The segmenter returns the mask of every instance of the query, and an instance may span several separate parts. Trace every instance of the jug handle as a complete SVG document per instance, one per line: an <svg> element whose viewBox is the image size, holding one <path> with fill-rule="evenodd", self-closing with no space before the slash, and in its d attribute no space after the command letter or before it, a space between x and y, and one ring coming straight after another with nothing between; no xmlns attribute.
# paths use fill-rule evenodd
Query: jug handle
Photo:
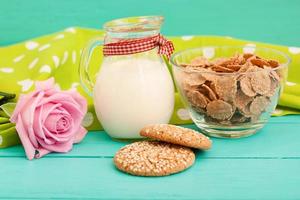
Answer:
<svg viewBox="0 0 300 200"><path fill-rule="evenodd" d="M85 91L89 96L93 96L93 90L94 84L91 80L88 72L89 70L89 65L91 57L92 54L96 47L104 45L103 44L103 38L96 38L92 40L88 43L88 44L83 50L83 52L81 56L78 72L79 74L80 82L82 86Z"/></svg>

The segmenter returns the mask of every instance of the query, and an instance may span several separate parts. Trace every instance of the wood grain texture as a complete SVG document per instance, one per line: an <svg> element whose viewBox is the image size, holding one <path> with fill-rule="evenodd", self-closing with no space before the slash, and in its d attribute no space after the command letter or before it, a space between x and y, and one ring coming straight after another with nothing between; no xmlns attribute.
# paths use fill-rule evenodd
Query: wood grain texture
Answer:
<svg viewBox="0 0 300 200"><path fill-rule="evenodd" d="M167 177L155 178L134 177L120 172L114 167L112 159L115 152L126 143L112 141L105 133L94 132L89 134L81 144L75 146L73 151L68 154L51 154L39 160L29 161L25 159L22 147L16 147L0 150L0 161L1 165L0 176L0 199L18 199L22 198L37 199L43 198L66 199L194 199L297 199L300 195L299 185L300 181L299 171L300 167L300 137L299 133L300 127L300 116L274 117L259 134L248 138L228 140L224 139L214 139L213 148L208 152L196 151L197 159L193 167L181 173ZM192 128L197 128L193 125L188 126Z"/></svg>
<svg viewBox="0 0 300 200"><path fill-rule="evenodd" d="M116 18L141 15L164 15L166 19L163 29L163 32L168 35L222 35L235 37L248 40L260 41L293 46L300 46L300 26L299 22L300 14L300 2L297 0L255 0L251 1L243 0L231 0L227 1L219 0L207 0L203 1L195 0L153 0L149 1L129 0L116 1L98 0L89 0L85 1L79 0L32 0L28 1L20 0L1 0L0 13L0 45L6 45L60 30L70 26L79 26L95 28L101 28L104 22Z"/></svg>
<svg viewBox="0 0 300 200"><path fill-rule="evenodd" d="M300 159L206 159L198 156L196 164L188 170L181 173L166 177L154 177L152 178L136 177L119 172L114 166L111 158L76 158L42 159L32 162L27 161L22 158L0 158L0 163L5 163L5 169L0 169L0 198L52 198L85 199L83 198L98 199L232 199L278 199L282 200L295 199L300 196L299 186L300 180L300 176L295 176L299 171ZM3 178L8 174L14 174L5 180Z"/></svg>
<svg viewBox="0 0 300 200"><path fill-rule="evenodd" d="M300 158L300 141L294 138L299 138L300 128L300 116L294 116L276 117L272 118L268 124L262 130L252 137L228 140L213 138L213 148L210 150L205 152L202 156L208 158L255 158L259 157L264 158ZM47 155L47 158L70 157L97 157L95 158L107 157L111 158L119 148L120 148L128 143L113 141L104 133L106 132L90 132L82 143L74 146L72 152L65 154L53 154ZM0 150L0 157L19 157L23 158L25 155L21 146L18 146ZM195 125L187 125L186 127L197 129Z"/></svg>
<svg viewBox="0 0 300 200"><path fill-rule="evenodd" d="M213 139L213 148L206 152L197 151L197 163L189 170L169 177L153 178L135 177L120 172L113 166L112 159L115 152L127 143L114 142L103 132L91 132L82 143L74 146L73 151L68 154L51 154L39 160L29 161L25 159L24 152L21 146L0 150L0 199L40 199L44 198L63 199L215 199L300 199L300 186L300 116L273 117L265 128L254 136L248 138L227 140L223 139ZM96 28L100 28L104 22L116 18L129 16L161 14L167 18L162 32L168 35L226 35L239 38L293 46L300 46L300 23L300 1L296 0L283 1L279 0L232 0L228 1L216 0L211 1L185 0L154 0L150 1L128 0L120 1L90 0L86 1L76 0L33 0L29 1L17 0L4 1L0 0L0 46L11 44L49 33L55 32L70 26L78 26ZM189 128L196 128L193 124Z"/></svg>

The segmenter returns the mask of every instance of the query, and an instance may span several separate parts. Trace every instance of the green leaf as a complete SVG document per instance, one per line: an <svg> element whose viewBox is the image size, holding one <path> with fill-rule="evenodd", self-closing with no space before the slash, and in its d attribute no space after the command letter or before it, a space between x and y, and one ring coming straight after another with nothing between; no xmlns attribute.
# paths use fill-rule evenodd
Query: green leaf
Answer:
<svg viewBox="0 0 300 200"><path fill-rule="evenodd" d="M16 103L7 103L0 106L0 107L5 113L6 114L7 114L10 118L13 113L16 106Z"/></svg>
<svg viewBox="0 0 300 200"><path fill-rule="evenodd" d="M0 107L0 117L10 118L3 110L2 111Z"/></svg>
<svg viewBox="0 0 300 200"><path fill-rule="evenodd" d="M0 117L0 124L2 124L10 122L9 118L5 117Z"/></svg>
<svg viewBox="0 0 300 200"><path fill-rule="evenodd" d="M15 128L16 127L12 127L5 130L6 131L1 131L0 134L0 148L4 148L17 145L20 144L20 140Z"/></svg>
<svg viewBox="0 0 300 200"><path fill-rule="evenodd" d="M4 124L0 124L0 132L10 128L16 125L12 123L6 123Z"/></svg>
<svg viewBox="0 0 300 200"><path fill-rule="evenodd" d="M0 92L0 96L2 96L6 99L9 100L7 99L11 99L15 98L15 96L17 95L3 92Z"/></svg>
<svg viewBox="0 0 300 200"><path fill-rule="evenodd" d="M16 95L14 94L7 93L1 92L0 93L0 105L1 105L5 103L10 102L14 99Z"/></svg>

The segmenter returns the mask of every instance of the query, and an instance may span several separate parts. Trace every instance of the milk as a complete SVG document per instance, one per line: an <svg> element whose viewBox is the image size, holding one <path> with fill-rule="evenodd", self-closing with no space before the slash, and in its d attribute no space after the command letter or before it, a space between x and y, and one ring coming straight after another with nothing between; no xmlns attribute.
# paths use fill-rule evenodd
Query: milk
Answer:
<svg viewBox="0 0 300 200"><path fill-rule="evenodd" d="M104 59L102 66L94 87L94 103L97 116L107 133L113 138L126 139L140 138L139 131L146 125L158 123L168 123L172 114L174 105L174 88L171 76L164 62L160 60L155 60L140 58L134 58L117 60L109 59Z"/></svg>

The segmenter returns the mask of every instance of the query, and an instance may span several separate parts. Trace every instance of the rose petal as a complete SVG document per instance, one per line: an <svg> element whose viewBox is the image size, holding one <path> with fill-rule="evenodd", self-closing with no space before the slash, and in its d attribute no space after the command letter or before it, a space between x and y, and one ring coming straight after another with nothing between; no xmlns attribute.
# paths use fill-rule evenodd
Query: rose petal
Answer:
<svg viewBox="0 0 300 200"><path fill-rule="evenodd" d="M43 126L42 128L43 132L45 135L45 137L43 138L38 138L37 136L37 140L39 141L43 140L44 142L45 143L49 145L51 145L55 144L58 140L58 139L54 137L56 136L52 136L52 133ZM40 144L41 146L41 143Z"/></svg>
<svg viewBox="0 0 300 200"><path fill-rule="evenodd" d="M81 105L77 104L79 103L73 99L72 96L71 96L67 93L62 91L62 92L57 93L52 95L48 97L45 97L39 104L39 105L43 105L51 102L52 103L59 103L63 104L65 102L71 103L76 107L77 107L80 112L84 113L83 110L79 109L81 108Z"/></svg>
<svg viewBox="0 0 300 200"><path fill-rule="evenodd" d="M78 130L79 127L84 117L84 114L80 108L79 104L71 97L69 95L63 94L56 94L48 98L46 98L42 101L39 103L44 104L49 102L56 103L60 103L62 108L66 109L66 111L72 116L75 125L74 130Z"/></svg>
<svg viewBox="0 0 300 200"><path fill-rule="evenodd" d="M83 112L84 113L88 112L87 111L87 102L85 98L78 93L75 89L72 89L66 92L69 93L80 106L80 108Z"/></svg>
<svg viewBox="0 0 300 200"><path fill-rule="evenodd" d="M35 116L39 116L39 118L36 118L34 121L34 130L37 138L43 139L45 143L50 144L54 144L56 141L60 141L64 142L70 139L70 135L72 134L66 134L62 136L60 136L60 138L57 137L45 128L42 123L43 120L41 120L42 118L41 114L43 113L43 107L45 106L40 106L36 111L36 112ZM51 109L51 107L46 108L49 109ZM54 106L55 108L55 105ZM48 111L49 113L49 110Z"/></svg>
<svg viewBox="0 0 300 200"><path fill-rule="evenodd" d="M48 150L43 148L38 148L37 151L36 155L35 153L35 158L39 159L40 158L50 153L51 151Z"/></svg>
<svg viewBox="0 0 300 200"><path fill-rule="evenodd" d="M41 120L43 124L45 122L47 118L50 114L50 113L55 112L56 109L62 105L58 103L57 104L51 103L46 103L48 104L43 104L43 108L41 116Z"/></svg>
<svg viewBox="0 0 300 200"><path fill-rule="evenodd" d="M56 128L58 133L63 133L69 130L72 123L72 118L68 118L67 116L62 116L57 122Z"/></svg>
<svg viewBox="0 0 300 200"><path fill-rule="evenodd" d="M32 97L38 93L39 92L31 92L31 93L24 95L20 95L19 99L12 115L10 119L11 122L16 123L18 116L20 112L28 102L28 101L32 99Z"/></svg>
<svg viewBox="0 0 300 200"><path fill-rule="evenodd" d="M68 137L67 134L67 133L73 125L73 120L70 115L55 114L51 113L48 117L44 123L44 127L52 133L57 135L57 137ZM65 122L65 124L62 123Z"/></svg>
<svg viewBox="0 0 300 200"><path fill-rule="evenodd" d="M73 116L71 116L67 110L62 107L58 107L62 105L60 104L56 104L56 105L49 103L43 106L44 109L43 110L44 114L42 114L43 129L44 133L46 129L47 131L45 136L44 138L45 140L48 138L52 138L56 140L57 141L66 141L73 137L74 131L73 133L72 129L74 126L73 120ZM71 119L72 119L69 130L68 130L64 132L60 132L60 134L55 134L51 133L51 130L48 130L44 123L47 121L47 117L51 114L55 114L60 115L62 114ZM50 144L49 143L45 141L46 143Z"/></svg>
<svg viewBox="0 0 300 200"><path fill-rule="evenodd" d="M61 105L59 104L54 104L48 103L48 104L40 106L39 109L36 110L36 116L39 116L39 118L35 118L34 122L34 126L36 137L40 139L44 140L44 142L50 145L50 144L54 144L57 141L67 141L71 137L66 135L67 136L60 137L63 139L60 139L56 137L50 132L45 128L43 124L46 119L50 113L54 112L55 114L55 110ZM69 138L65 139L63 138L65 137L69 137Z"/></svg>
<svg viewBox="0 0 300 200"><path fill-rule="evenodd" d="M35 150L36 150L33 146L28 136L28 134L26 130L22 121L21 115L20 113L17 119L16 129L23 146L27 157L30 161L31 160L34 158L35 154Z"/></svg>
<svg viewBox="0 0 300 200"><path fill-rule="evenodd" d="M50 112L53 114L59 114L66 115L70 116L69 112L67 110L60 106L61 107L57 107L54 111Z"/></svg>
<svg viewBox="0 0 300 200"><path fill-rule="evenodd" d="M45 138L45 135L42 129L42 120L39 119L42 119L42 115L40 115L44 112L42 111L43 109L43 105L39 107L38 107L35 112L36 112L34 118L33 126L36 137L37 136L41 138Z"/></svg>
<svg viewBox="0 0 300 200"><path fill-rule="evenodd" d="M46 98L47 97L51 96L59 92L61 91L55 88L52 89L44 90Z"/></svg>
<svg viewBox="0 0 300 200"><path fill-rule="evenodd" d="M60 143L50 144L50 145L45 143L43 140L39 139L38 139L40 143L41 146L46 149L50 151L57 152L61 152L63 153L68 152L72 149L73 143L73 139L71 139L68 141Z"/></svg>
<svg viewBox="0 0 300 200"><path fill-rule="evenodd" d="M45 121L44 122L44 127L50 131L50 132L57 133L57 127L58 121L63 117L61 116L63 115L59 114L50 113L47 117Z"/></svg>
<svg viewBox="0 0 300 200"><path fill-rule="evenodd" d="M76 90L64 91L60 91L60 89L56 88L54 84L54 77L47 80L40 82L36 82L36 91L20 97L15 110L11 118L11 121L17 123L16 127L26 153L28 159L39 158L53 151L56 152L67 152L71 150L74 142L78 143L83 139L87 132L87 130L80 125L87 110L87 102Z"/></svg>
<svg viewBox="0 0 300 200"><path fill-rule="evenodd" d="M44 140L45 143L51 145L56 143L57 142L66 142L72 139L73 135L73 133L72 132L68 132L63 135L56 134L52 133L48 130L46 129L48 128L43 127L43 130L47 137Z"/></svg>
<svg viewBox="0 0 300 200"><path fill-rule="evenodd" d="M74 139L74 143L78 143L81 142L87 133L87 131L84 127L80 126L76 134Z"/></svg>
<svg viewBox="0 0 300 200"><path fill-rule="evenodd" d="M37 95L27 102L27 103L21 111L21 114L23 121L24 126L27 130L29 138L35 148L38 148L38 145L35 134L34 133L33 127L35 112L38 102L43 98L44 94L44 92L42 91L38 93L37 94Z"/></svg>
<svg viewBox="0 0 300 200"><path fill-rule="evenodd" d="M48 80L42 81L36 81L35 84L36 90L46 90L53 89L55 84L55 81L53 77L49 78Z"/></svg>
<svg viewBox="0 0 300 200"><path fill-rule="evenodd" d="M79 108L74 105L74 104L67 102L63 102L62 105L63 103L62 107L67 110L70 114L73 120L73 124L74 124L72 128L73 131L77 131L81 125L81 123L84 117L83 113L79 112Z"/></svg>

